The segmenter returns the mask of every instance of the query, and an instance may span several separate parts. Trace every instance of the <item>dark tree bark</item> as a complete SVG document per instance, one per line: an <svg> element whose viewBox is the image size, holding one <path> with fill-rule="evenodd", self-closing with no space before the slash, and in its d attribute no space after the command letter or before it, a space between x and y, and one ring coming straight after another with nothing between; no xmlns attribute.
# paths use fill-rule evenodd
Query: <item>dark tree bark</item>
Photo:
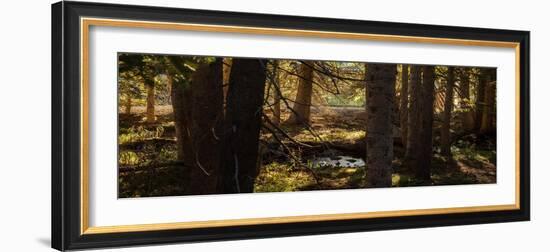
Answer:
<svg viewBox="0 0 550 252"><path fill-rule="evenodd" d="M232 62L232 58L223 58L223 85L224 109L227 102L227 94L229 87L229 81L231 69Z"/></svg>
<svg viewBox="0 0 550 252"><path fill-rule="evenodd" d="M460 94L461 100L460 105L462 110L461 115L462 126L464 130L468 132L473 130L474 126L474 115L472 109L470 105L470 68L466 68L461 72L460 81Z"/></svg>
<svg viewBox="0 0 550 252"><path fill-rule="evenodd" d="M192 76L191 86L192 92L192 102L191 117L189 122L190 126L190 145L192 151L185 154L184 159L185 163L190 169L189 194L207 194L218 193L218 181L221 172L220 168L223 146L221 136L223 121L223 82L222 59L218 58L214 62L199 66Z"/></svg>
<svg viewBox="0 0 550 252"><path fill-rule="evenodd" d="M293 107L294 113L291 113L290 117L286 123L291 124L300 124L309 123L310 119L310 112L312 96L313 86L313 68L309 66L314 64L311 62L306 62L306 64L302 63L299 67L299 76L300 76L298 89L297 92Z"/></svg>
<svg viewBox="0 0 550 252"><path fill-rule="evenodd" d="M403 146L407 146L407 135L408 129L407 131L408 111L409 95L408 91L409 87L408 82L409 84L409 76L408 65L402 64L401 80L401 84L400 105L399 110L400 114L399 119L400 117L400 121L401 137Z"/></svg>
<svg viewBox="0 0 550 252"><path fill-rule="evenodd" d="M367 155L367 187L390 187L392 183L392 167L391 167L393 156L392 115L393 101L395 94L396 68L396 64L367 64L367 76L366 80L367 86L366 90L367 100Z"/></svg>
<svg viewBox="0 0 550 252"><path fill-rule="evenodd" d="M485 102L485 95L486 91L485 91L488 81L486 73L484 69L481 69L479 74L478 75L477 80L478 84L476 89L475 116L474 124L474 128L475 132L480 130L482 121L484 104Z"/></svg>
<svg viewBox="0 0 550 252"><path fill-rule="evenodd" d="M495 123L496 113L495 109L496 95L496 69L486 69L485 72L486 78L485 76L486 82L484 100L483 104L481 120L480 133L483 134L489 133L495 131Z"/></svg>
<svg viewBox="0 0 550 252"><path fill-rule="evenodd" d="M440 138L441 144L441 155L446 157L451 158L450 133L451 126L450 125L453 107L454 92L455 76L455 67L448 67L446 84L445 91L445 95L443 115L443 119Z"/></svg>
<svg viewBox="0 0 550 252"><path fill-rule="evenodd" d="M255 180L259 172L258 159L259 138L261 123L261 117L266 77L265 62L257 59L233 59L230 77L225 120L226 145L225 149L224 164L225 165L222 185L225 193L248 192L253 192Z"/></svg>
<svg viewBox="0 0 550 252"><path fill-rule="evenodd" d="M172 75L169 75L168 78L171 83L172 81L171 98L174 118L176 139L177 159L179 161L184 161L186 154L192 152L191 143L191 134L190 130L192 99L192 90L190 86L190 81L186 79L175 81ZM181 166L183 176L182 181L183 187L187 190L189 188L190 180L190 169L185 166Z"/></svg>
<svg viewBox="0 0 550 252"><path fill-rule="evenodd" d="M421 131L420 148L418 152L417 164L414 170L414 174L417 179L425 183L431 183L431 162L433 154L433 125L434 103L434 66L423 66L422 70L423 74L422 81L421 117L422 122L422 126L419 130Z"/></svg>
<svg viewBox="0 0 550 252"><path fill-rule="evenodd" d="M177 145L177 159L183 161L184 159L184 149L187 143L189 142L187 138L189 137L188 131L189 127L187 123L188 123L190 119L191 105L190 101L191 97L191 89L189 84L187 80L183 80L175 82L172 76L167 77L171 83L172 81L171 97L174 119L175 125L175 129Z"/></svg>
<svg viewBox="0 0 550 252"><path fill-rule="evenodd" d="M155 120L155 97L154 82L154 78L149 76L145 76L147 77L144 77L144 83L146 90L147 94L146 101L146 121L149 123L153 123Z"/></svg>
<svg viewBox="0 0 550 252"><path fill-rule="evenodd" d="M404 162L405 166L412 169L418 165L418 153L420 149L421 141L421 134L420 130L422 126L421 115L421 98L422 94L421 79L421 71L420 66L413 65L411 67L411 73L409 85L409 105L407 127L407 141Z"/></svg>
<svg viewBox="0 0 550 252"><path fill-rule="evenodd" d="M275 125L280 125L281 115L281 109L280 102L281 98L279 92L275 89L277 88L272 88L273 95L274 101L272 107L273 105L273 118L272 120ZM279 64L279 60L274 60L273 63L273 69L274 77L273 77L276 83L272 83L272 85L279 85L279 89L280 87L280 72L278 68Z"/></svg>

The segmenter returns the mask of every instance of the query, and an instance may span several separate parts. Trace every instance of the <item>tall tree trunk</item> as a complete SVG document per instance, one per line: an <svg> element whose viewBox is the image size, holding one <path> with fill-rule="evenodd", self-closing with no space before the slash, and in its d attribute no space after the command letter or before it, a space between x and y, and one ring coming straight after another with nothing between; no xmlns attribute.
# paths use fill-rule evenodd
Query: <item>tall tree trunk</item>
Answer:
<svg viewBox="0 0 550 252"><path fill-rule="evenodd" d="M231 70L225 119L226 145L225 149L223 186L226 193L245 192L253 192L255 180L259 172L258 161L259 138L261 123L261 117L265 87L266 76L265 67L266 62L256 59L233 59L233 64Z"/></svg>
<svg viewBox="0 0 550 252"><path fill-rule="evenodd" d="M126 96L125 107L125 114L129 114L131 113L132 103L132 99L130 95L128 95Z"/></svg>
<svg viewBox="0 0 550 252"><path fill-rule="evenodd" d="M486 83L484 101L482 112L481 121L480 133L484 134L492 132L495 130L494 124L495 118L495 112L496 90L496 82L493 80L496 80L496 69L487 69L486 72L487 77L486 78Z"/></svg>
<svg viewBox="0 0 550 252"><path fill-rule="evenodd" d="M431 162L433 154L433 125L434 103L434 66L423 66L422 70L423 74L422 81L421 117L422 123L420 130L421 132L420 149L418 153L417 164L414 170L415 178L425 183L429 184L431 181Z"/></svg>
<svg viewBox="0 0 550 252"><path fill-rule="evenodd" d="M146 101L146 121L149 123L153 123L155 120L155 96L154 83L154 79L150 78L146 78L145 81L145 85L147 94Z"/></svg>
<svg viewBox="0 0 550 252"><path fill-rule="evenodd" d="M421 98L422 94L421 81L421 71L420 66L412 65L409 85L409 105L407 125L407 141L405 153L404 163L407 168L412 169L417 166L418 153L420 149L421 139L420 130L422 126L421 123Z"/></svg>
<svg viewBox="0 0 550 252"><path fill-rule="evenodd" d="M176 139L177 159L179 161L184 161L187 153L192 153L191 134L190 130L191 124L192 90L190 86L190 81L186 79L175 81L172 75L168 75L169 82L172 82L171 97L174 118ZM190 182L190 175L191 177L189 166L181 166L183 176L182 183L187 194Z"/></svg>
<svg viewBox="0 0 550 252"><path fill-rule="evenodd" d="M220 167L222 155L223 143L220 137L222 132L223 118L223 83L222 60L218 58L212 63L199 66L192 76L191 84L192 94L192 106L190 123L190 143L192 151L184 156L185 164L191 169L188 193L193 195L198 194L209 194L218 192L218 180L220 176Z"/></svg>
<svg viewBox="0 0 550 252"><path fill-rule="evenodd" d="M461 116L462 126L464 130L468 132L473 130L474 126L474 115L471 108L470 103L471 100L470 95L470 68L465 68L460 77L460 84L461 100L460 104L461 108Z"/></svg>
<svg viewBox="0 0 550 252"><path fill-rule="evenodd" d="M443 121L442 123L440 139L441 143L441 154L446 157L451 158L450 133L450 125L453 107L453 102L455 78L455 71L454 67L448 67L447 78L446 82L445 95L443 117Z"/></svg>
<svg viewBox="0 0 550 252"><path fill-rule="evenodd" d="M366 90L367 100L367 162L367 187L390 187L392 183L392 162L393 156L392 113L393 101L395 94L396 68L396 64L367 64L367 86Z"/></svg>
<svg viewBox="0 0 550 252"><path fill-rule="evenodd" d="M280 101L281 99L280 95L276 88L272 88L274 100L273 105L273 123L276 125L280 125L281 113ZM272 85L277 85L280 89L280 71L278 70L279 62L278 60L273 60L273 70L275 83L272 83Z"/></svg>
<svg viewBox="0 0 550 252"><path fill-rule="evenodd" d="M407 146L407 129L408 113L409 93L408 95L409 84L408 86L409 80L409 76L408 65L402 64L401 81L400 106L399 110L400 112L400 121L401 137L403 146Z"/></svg>
<svg viewBox="0 0 550 252"><path fill-rule="evenodd" d="M296 97L294 103L293 108L294 112L290 114L290 118L287 121L288 124L298 124L309 123L310 119L310 112L312 96L313 86L313 69L311 66L315 63L311 62L305 62L300 65L299 76L300 74L299 84Z"/></svg>
<svg viewBox="0 0 550 252"><path fill-rule="evenodd" d="M229 82L231 70L232 60L232 58L223 58L223 99L224 109L227 102L227 94L229 87Z"/></svg>
<svg viewBox="0 0 550 252"><path fill-rule="evenodd" d="M484 69L481 69L477 79L478 85L476 91L475 116L474 125L474 129L475 131L479 131L481 127L483 112L485 101L485 95L486 91L485 91L488 81L487 76Z"/></svg>

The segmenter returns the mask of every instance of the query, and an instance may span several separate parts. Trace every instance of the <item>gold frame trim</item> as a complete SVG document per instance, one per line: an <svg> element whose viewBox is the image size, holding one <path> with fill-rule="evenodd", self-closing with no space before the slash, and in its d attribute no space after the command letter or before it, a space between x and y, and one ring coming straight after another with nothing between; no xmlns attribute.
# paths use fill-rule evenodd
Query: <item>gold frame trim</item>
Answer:
<svg viewBox="0 0 550 252"><path fill-rule="evenodd" d="M359 219L404 216L428 215L461 213L484 212L520 209L520 120L520 98L519 94L520 82L520 44L516 42L509 42L426 37L390 35L302 30L252 27L244 26L209 25L201 24L142 21L111 19L89 18L80 18L81 58L81 179L81 203L81 235L111 233L167 230L248 225L275 224L285 223ZM516 163L515 175L516 179L515 194L515 204L482 206L407 210L313 215L255 218L182 222L166 223L89 227L89 127L89 30L90 26L124 27L154 29L251 34L261 35L294 36L324 38L351 39L378 41L441 44L467 46L479 46L509 48L515 48L516 100Z"/></svg>

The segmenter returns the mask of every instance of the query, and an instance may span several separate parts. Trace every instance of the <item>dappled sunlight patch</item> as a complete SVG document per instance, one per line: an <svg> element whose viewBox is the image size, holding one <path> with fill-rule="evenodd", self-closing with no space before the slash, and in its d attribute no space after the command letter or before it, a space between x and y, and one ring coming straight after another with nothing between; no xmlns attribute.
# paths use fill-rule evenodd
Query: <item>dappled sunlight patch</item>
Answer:
<svg viewBox="0 0 550 252"><path fill-rule="evenodd" d="M119 144L124 144L124 143L140 141L147 139L156 138L158 138L162 136L164 132L164 127L160 126L158 126L152 130L146 129L146 128L142 126L135 127L131 127L126 129L120 129L119 132L118 140Z"/></svg>
<svg viewBox="0 0 550 252"><path fill-rule="evenodd" d="M314 179L311 175L304 171L294 169L288 164L274 162L262 167L255 183L254 192L281 192L296 191L300 188L315 183Z"/></svg>
<svg viewBox="0 0 550 252"><path fill-rule="evenodd" d="M334 128L336 127L331 128L325 127L326 128L316 130L316 134L320 137L313 135L307 130L302 130L294 136L296 140L306 142L321 142L320 138L324 141L328 141L332 142L337 141L354 142L359 140L365 137L366 133L364 130L358 130L342 128Z"/></svg>
<svg viewBox="0 0 550 252"><path fill-rule="evenodd" d="M392 175L392 187L399 187L420 186L425 185L428 183L425 181L423 181L416 179L412 176L408 174L402 173L395 173L393 174Z"/></svg>
<svg viewBox="0 0 550 252"><path fill-rule="evenodd" d="M140 163L140 159L139 155L135 152L131 151L121 151L119 154L119 164L124 165L136 165Z"/></svg>

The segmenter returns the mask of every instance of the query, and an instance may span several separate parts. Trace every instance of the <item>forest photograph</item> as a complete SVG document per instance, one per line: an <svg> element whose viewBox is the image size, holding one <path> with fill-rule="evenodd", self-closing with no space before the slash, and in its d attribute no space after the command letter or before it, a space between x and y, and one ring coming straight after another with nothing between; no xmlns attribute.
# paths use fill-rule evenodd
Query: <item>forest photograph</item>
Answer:
<svg viewBox="0 0 550 252"><path fill-rule="evenodd" d="M127 198L240 193L287 192L323 190L478 184L495 184L497 175L496 158L496 69L476 66L459 66L330 61L302 59L276 59L134 53L120 52L118 58L118 198Z"/></svg>

